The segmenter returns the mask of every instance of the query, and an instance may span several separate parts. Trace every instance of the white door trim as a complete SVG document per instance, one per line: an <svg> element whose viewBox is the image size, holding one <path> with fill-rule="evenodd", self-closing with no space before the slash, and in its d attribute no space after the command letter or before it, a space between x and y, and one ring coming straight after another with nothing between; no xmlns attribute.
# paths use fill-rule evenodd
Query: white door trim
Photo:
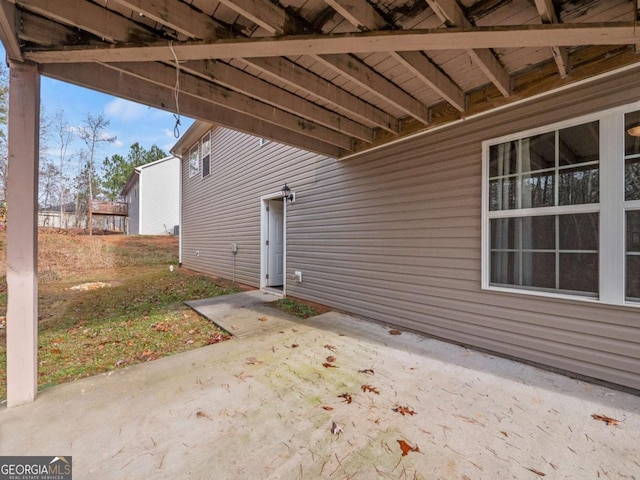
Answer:
<svg viewBox="0 0 640 480"><path fill-rule="evenodd" d="M268 270L268 252L266 246L266 242L268 238L268 213L267 208L269 200L279 199L283 197L282 192L265 195L260 197L260 285L260 289L269 291L284 296L286 292L287 276L286 272L287 252L287 202L283 198L283 228L284 232L283 239L283 283L282 290L278 289L270 289L267 285L266 275Z"/></svg>

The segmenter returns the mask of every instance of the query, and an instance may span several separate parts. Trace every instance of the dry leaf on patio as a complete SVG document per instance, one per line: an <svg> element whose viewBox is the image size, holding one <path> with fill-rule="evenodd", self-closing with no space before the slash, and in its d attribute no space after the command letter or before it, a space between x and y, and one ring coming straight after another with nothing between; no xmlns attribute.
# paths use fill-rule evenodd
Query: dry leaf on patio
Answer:
<svg viewBox="0 0 640 480"><path fill-rule="evenodd" d="M336 357L332 356L328 356L327 358L326 356L326 361L330 363L332 363L336 361Z"/></svg>
<svg viewBox="0 0 640 480"><path fill-rule="evenodd" d="M365 370L361 370L357 371L360 373L363 373L371 375L375 375L373 374L375 373L373 369L363 369Z"/></svg>
<svg viewBox="0 0 640 480"><path fill-rule="evenodd" d="M591 415L593 419L605 422L608 425L617 425L621 422L619 420L609 417L605 415L595 414Z"/></svg>
<svg viewBox="0 0 640 480"><path fill-rule="evenodd" d="M333 423L332 421L331 433L337 435L338 435L343 432L343 427L339 425L334 421Z"/></svg>
<svg viewBox="0 0 640 480"><path fill-rule="evenodd" d="M328 368L340 368L330 363L326 362L322 364L323 367Z"/></svg>
<svg viewBox="0 0 640 480"><path fill-rule="evenodd" d="M364 384L366 385L362 385L361 388L363 392L370 392L378 395L381 393L376 388L370 385Z"/></svg>
<svg viewBox="0 0 640 480"><path fill-rule="evenodd" d="M300 346L297 344L291 344L291 348L294 349L292 348L297 348Z"/></svg>
<svg viewBox="0 0 640 480"><path fill-rule="evenodd" d="M332 345L328 344L327 344L323 347L334 352L336 352L336 347Z"/></svg>
<svg viewBox="0 0 640 480"><path fill-rule="evenodd" d="M413 447L405 441L403 440L396 440L399 444L402 451L402 456L406 456L410 452L420 452L418 445L414 447Z"/></svg>
<svg viewBox="0 0 640 480"><path fill-rule="evenodd" d="M327 411L332 411L333 409L333 407L327 405L323 405L322 408Z"/></svg>
<svg viewBox="0 0 640 480"><path fill-rule="evenodd" d="M337 397L342 398L345 400L343 401L350 405L352 402L352 398L351 394L347 393L344 393L342 394Z"/></svg>
<svg viewBox="0 0 640 480"><path fill-rule="evenodd" d="M210 420L212 420L210 416L203 411L199 411L196 413L196 417L199 418L206 418Z"/></svg>
<svg viewBox="0 0 640 480"><path fill-rule="evenodd" d="M259 365L263 363L263 362L259 360L255 357L248 357L247 360L246 364L249 365Z"/></svg>
<svg viewBox="0 0 640 480"><path fill-rule="evenodd" d="M401 331L396 329L393 329L389 331L389 334L394 335L401 335L402 332Z"/></svg>
<svg viewBox="0 0 640 480"><path fill-rule="evenodd" d="M525 467L525 469L526 469L538 475L543 477L547 475L546 474L538 470L530 468Z"/></svg>
<svg viewBox="0 0 640 480"><path fill-rule="evenodd" d="M392 410L394 411L403 415L403 416L408 415L414 416L413 415L417 413L410 408L411 407L403 406L399 406Z"/></svg>
<svg viewBox="0 0 640 480"><path fill-rule="evenodd" d="M263 322L267 322L268 319L267 318L263 316L263 317L258 318L259 321Z"/></svg>

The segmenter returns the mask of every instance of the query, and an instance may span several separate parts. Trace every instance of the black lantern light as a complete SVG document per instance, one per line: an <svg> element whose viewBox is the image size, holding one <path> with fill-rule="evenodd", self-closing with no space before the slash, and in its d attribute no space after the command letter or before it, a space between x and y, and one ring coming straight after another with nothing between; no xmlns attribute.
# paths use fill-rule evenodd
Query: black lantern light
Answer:
<svg viewBox="0 0 640 480"><path fill-rule="evenodd" d="M286 183L285 184L282 188L282 192L283 198L284 199L288 202L293 202L295 198L295 194L291 192L291 190Z"/></svg>

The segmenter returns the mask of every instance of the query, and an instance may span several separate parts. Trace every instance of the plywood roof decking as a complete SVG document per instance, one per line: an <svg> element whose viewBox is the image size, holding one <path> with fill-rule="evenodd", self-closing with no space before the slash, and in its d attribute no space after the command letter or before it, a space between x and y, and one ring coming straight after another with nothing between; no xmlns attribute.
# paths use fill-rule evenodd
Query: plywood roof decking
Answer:
<svg viewBox="0 0 640 480"><path fill-rule="evenodd" d="M429 128L640 61L634 50L640 45L640 29L636 31L639 3L635 0L159 0L0 0L0 36L11 62L31 61L39 64L42 74L175 112L175 69L180 69L179 113L339 158Z"/></svg>

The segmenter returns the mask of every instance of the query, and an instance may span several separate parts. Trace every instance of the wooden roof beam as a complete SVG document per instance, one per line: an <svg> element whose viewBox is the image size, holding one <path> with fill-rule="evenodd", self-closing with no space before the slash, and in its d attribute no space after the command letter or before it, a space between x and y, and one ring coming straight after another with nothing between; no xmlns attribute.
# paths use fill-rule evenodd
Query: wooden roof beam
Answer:
<svg viewBox="0 0 640 480"><path fill-rule="evenodd" d="M111 43L152 40L153 36L146 30L138 24L94 3L83 0L17 0L17 4L22 8L52 19L58 22L87 31Z"/></svg>
<svg viewBox="0 0 640 480"><path fill-rule="evenodd" d="M13 61L20 62L23 60L20 48L20 44L17 33L17 14L15 4L3 1L0 4L0 40L4 46L8 58Z"/></svg>
<svg viewBox="0 0 640 480"><path fill-rule="evenodd" d="M274 75L292 73L286 80L306 91L331 103L336 107L343 108L366 121L393 133L397 133L399 129L397 119L341 89L312 73L296 65L297 69L292 68L293 63L279 58L246 60L255 66ZM231 38L231 34L224 29L218 22L204 13L198 12L187 5L173 0L159 0L152 2L145 0L112 0L122 5L142 13L146 16L189 37L202 39ZM361 140L371 141L370 135L365 135ZM271 12L275 6L269 4L266 9ZM286 18L281 22L285 29ZM276 68L269 69L276 62ZM242 5L238 3L236 10Z"/></svg>
<svg viewBox="0 0 640 480"><path fill-rule="evenodd" d="M226 87L252 97L308 120L369 143L373 142L373 130L354 121L325 109L314 103L300 97L222 62L213 62L212 61L190 61L181 64L181 68L185 71L215 82Z"/></svg>
<svg viewBox="0 0 640 480"><path fill-rule="evenodd" d="M342 75L346 76L365 89L409 115L426 124L428 123L428 108L416 100L410 95L391 82L380 75L362 61L351 55L335 55L323 58L315 56L312 52L304 52ZM279 7L269 0L222 0L226 3L234 3L233 9L238 13L254 21L274 35L284 35L287 31L287 25L294 22L283 8ZM274 9L278 11L277 15L270 14ZM260 16L260 24L254 19Z"/></svg>
<svg viewBox="0 0 640 480"><path fill-rule="evenodd" d="M239 93L212 83L201 78L188 75L181 75L179 92L189 95L216 106L222 106L231 110L264 120L300 134L313 137L346 150L352 150L353 138L330 129ZM176 68L156 63L144 62L136 63L129 62L118 64L107 64L106 66L147 81L166 87L174 88L176 77Z"/></svg>
<svg viewBox="0 0 640 480"><path fill-rule="evenodd" d="M451 104L460 111L465 111L465 95L463 91L434 65L432 61L419 52L390 52L391 56L399 63L412 72L413 75L439 94L443 99ZM337 11L354 26L361 30L382 30L387 27L387 21L365 0L326 0L324 1Z"/></svg>
<svg viewBox="0 0 640 480"><path fill-rule="evenodd" d="M400 88L392 82L381 75L352 55L338 54L333 55L321 55L314 57L323 64L337 71L361 87L375 94L388 103L401 110L406 114L416 119L425 124L429 124L428 107Z"/></svg>
<svg viewBox="0 0 640 480"><path fill-rule="evenodd" d="M246 58L242 60L274 77L285 81L299 89L324 100L356 117L362 122L369 123L393 133L398 133L399 129L398 120L382 110L362 100L327 80L309 71L297 64L281 57L267 57L263 58Z"/></svg>
<svg viewBox="0 0 640 480"><path fill-rule="evenodd" d="M72 65L64 64L50 64L41 66L41 73L52 78L97 90L109 94L175 113L175 100L173 88L167 87L126 74L100 64L90 63L77 63ZM179 93L180 114L187 116L300 148L337 158L345 154L344 150L320 140L303 135L262 120L219 106L212 108L210 104L190 95Z"/></svg>
<svg viewBox="0 0 640 480"><path fill-rule="evenodd" d="M156 22L184 35L191 38L208 40L218 38L225 38L224 31L219 24L206 14L199 12L185 3L173 0L157 0L153 1L145 0L111 0L111 1L130 9L136 13L140 13Z"/></svg>
<svg viewBox="0 0 640 480"><path fill-rule="evenodd" d="M564 78L569 74L570 67L568 49L565 47L552 46L551 51L561 77ZM534 0L537 9L543 23L550 24L559 23L558 19L551 0Z"/></svg>
<svg viewBox="0 0 640 480"><path fill-rule="evenodd" d="M197 42L174 42L173 49L181 61L191 60L311 55L407 51L450 50L452 44L461 49L471 49L475 46L498 48L605 45L634 45L640 42L640 31L634 22L607 22L594 24L561 24L517 25L501 27L483 27L351 33L341 34L296 35L274 38L242 38ZM59 49L24 51L24 58L40 63L107 62L132 61L173 61L173 55L167 41L153 44L101 46L88 48L71 46Z"/></svg>
<svg viewBox="0 0 640 480"><path fill-rule="evenodd" d="M506 98L510 95L510 78L508 73L495 57L493 53L488 49L479 49L469 48L468 53L474 62ZM449 27L459 27L468 28L472 27L461 8L455 0L426 0L429 5L437 16Z"/></svg>

